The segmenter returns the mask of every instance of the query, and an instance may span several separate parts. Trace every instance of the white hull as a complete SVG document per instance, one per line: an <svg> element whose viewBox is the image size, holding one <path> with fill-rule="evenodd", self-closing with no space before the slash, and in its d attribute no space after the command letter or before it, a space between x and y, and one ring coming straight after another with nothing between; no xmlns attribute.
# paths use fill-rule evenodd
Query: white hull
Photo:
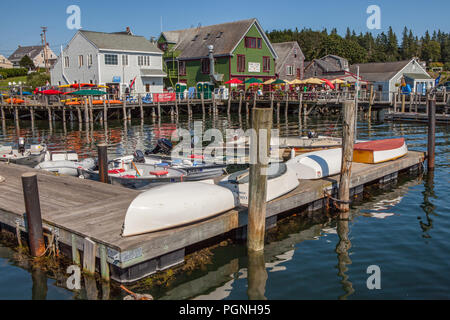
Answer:
<svg viewBox="0 0 450 320"><path fill-rule="evenodd" d="M233 193L226 189L213 184L198 182L183 182L179 183L163 185L144 192L134 199L127 211L122 236L130 236L173 228L188 224L211 217L220 213L230 210L235 207L235 199Z"/></svg>
<svg viewBox="0 0 450 320"><path fill-rule="evenodd" d="M279 197L291 191L296 188L300 184L294 173L286 166L286 167L283 173L267 180L267 194L266 201L270 201ZM235 181L233 175L229 175L220 181L219 185L231 190L239 200L240 205L248 205L249 193L249 183L246 181L239 183ZM274 172L278 166L285 166L285 164L281 163L274 163L269 166L269 176L271 175L270 171ZM240 173L241 176L245 173Z"/></svg>
<svg viewBox="0 0 450 320"><path fill-rule="evenodd" d="M404 146L390 150L377 151L373 151L374 163L379 163L394 159L396 159L403 156L408 152L406 144L402 145Z"/></svg>
<svg viewBox="0 0 450 320"><path fill-rule="evenodd" d="M60 174L60 175L79 176L79 169L85 169L90 170L95 167L95 162L91 159L86 159L80 162L67 160L49 160L42 162L35 166L36 169L39 169Z"/></svg>
<svg viewBox="0 0 450 320"><path fill-rule="evenodd" d="M287 166L296 174L298 179L317 179L322 178L340 173L342 160L342 148L336 148L306 153L298 156L286 162Z"/></svg>

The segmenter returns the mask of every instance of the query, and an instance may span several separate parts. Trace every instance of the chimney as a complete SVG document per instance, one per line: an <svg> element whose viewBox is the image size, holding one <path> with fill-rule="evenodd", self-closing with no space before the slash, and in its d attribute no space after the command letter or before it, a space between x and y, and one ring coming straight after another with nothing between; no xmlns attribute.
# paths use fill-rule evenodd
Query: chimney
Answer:
<svg viewBox="0 0 450 320"><path fill-rule="evenodd" d="M131 31L129 26L126 27L126 32L129 34L131 34Z"/></svg>

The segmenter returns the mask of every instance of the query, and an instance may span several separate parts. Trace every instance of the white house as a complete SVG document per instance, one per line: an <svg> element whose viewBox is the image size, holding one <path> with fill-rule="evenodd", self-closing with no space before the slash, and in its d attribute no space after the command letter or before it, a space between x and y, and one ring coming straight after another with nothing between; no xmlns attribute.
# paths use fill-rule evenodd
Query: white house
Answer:
<svg viewBox="0 0 450 320"><path fill-rule="evenodd" d="M402 77L411 87L413 92L423 93L432 88L435 82L429 75L417 59L414 58L409 60L394 62L367 63L361 64L356 64L351 66L351 71L356 74L359 66L360 77L364 80L371 82L374 86L375 91L381 92L382 99L391 102L392 100L393 93L398 92L399 88L398 86L402 81Z"/></svg>
<svg viewBox="0 0 450 320"><path fill-rule="evenodd" d="M35 46L19 46L14 52L8 59L13 65L16 68L20 67L20 62L22 58L26 55L30 57L33 62L35 67L45 68L45 54L46 54L47 61L49 67L56 61L56 56L47 44L44 54L44 47L39 45Z"/></svg>
<svg viewBox="0 0 450 320"><path fill-rule="evenodd" d="M136 79L131 91L132 94L157 93L163 93L163 78L167 75L163 72L162 59L163 52L157 48L156 44L140 36L132 35L128 28L128 32L108 33L79 30L59 56L51 71L51 85L57 85L77 83L89 83L108 86L111 93L114 87L121 94L125 93L126 88L130 86L131 82Z"/></svg>

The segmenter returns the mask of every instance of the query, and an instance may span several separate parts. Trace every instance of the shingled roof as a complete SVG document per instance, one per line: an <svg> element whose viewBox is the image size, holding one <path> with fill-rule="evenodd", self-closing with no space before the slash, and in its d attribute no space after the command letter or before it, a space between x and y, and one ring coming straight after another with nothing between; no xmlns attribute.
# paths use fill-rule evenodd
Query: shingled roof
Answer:
<svg viewBox="0 0 450 320"><path fill-rule="evenodd" d="M294 46L299 48L298 57L299 55L301 59L305 58L303 53L298 44L296 41L291 41L289 42L275 43L271 43L277 53L278 57L278 59L282 64L287 57L291 51Z"/></svg>
<svg viewBox="0 0 450 320"><path fill-rule="evenodd" d="M388 81L404 68L412 60L404 60L406 61L387 62L369 63L355 64L350 66L350 72L357 74L357 68L359 65L359 70L360 74L365 80L378 82L383 81Z"/></svg>
<svg viewBox="0 0 450 320"><path fill-rule="evenodd" d="M214 45L214 56L225 56L230 55L253 24L256 24L273 54L276 59L277 54L256 19L251 19L243 20L232 22L200 27L171 31L164 31L162 34L168 43L176 43L172 50L181 52L177 59L187 59L207 57L209 52L207 46Z"/></svg>
<svg viewBox="0 0 450 320"><path fill-rule="evenodd" d="M99 49L116 50L134 51L141 52L162 53L162 51L158 49L156 45L148 40L142 36L138 36L120 33L110 33L98 32L83 30L79 30L80 34L82 35L92 43Z"/></svg>
<svg viewBox="0 0 450 320"><path fill-rule="evenodd" d="M42 46L19 46L13 54L7 59L11 61L11 62L15 62L19 61L26 55L27 55L32 59L33 59L38 55L39 55L43 48Z"/></svg>

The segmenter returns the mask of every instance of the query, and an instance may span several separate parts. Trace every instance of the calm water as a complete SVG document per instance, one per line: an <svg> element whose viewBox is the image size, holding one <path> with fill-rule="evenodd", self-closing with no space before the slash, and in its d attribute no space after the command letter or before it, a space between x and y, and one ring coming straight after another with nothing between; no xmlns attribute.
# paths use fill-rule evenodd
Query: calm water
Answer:
<svg viewBox="0 0 450 320"><path fill-rule="evenodd" d="M336 221L323 219L314 223L298 216L287 219L279 225L276 232L271 231L263 256L248 258L243 244L234 244L214 249L211 263L191 272L179 276L167 286L136 287L136 291L149 293L159 299L246 299L251 298L292 299L419 299L450 298L450 205L447 197L450 192L449 127L438 125L436 141L436 169L433 176L425 175L399 178L398 182L387 190L374 189L363 201L352 208L350 222L337 225ZM51 149L73 149L85 156L95 155L95 145L106 137L113 146L109 150L110 154L131 153L135 148L146 149L159 137L168 137L177 127L192 128L193 123L182 117L177 125L168 117L157 123L151 121L127 123L125 130L122 122L109 122L107 130L97 124L93 130L79 131L77 123L69 124L65 128L57 122L50 133L47 122L37 123L35 131L31 131L29 122L21 121L20 135L34 142L45 141ZM78 293L64 289L64 279L47 275L20 262L12 250L0 245L0 299L83 299L91 297L84 288ZM361 118L358 125L358 139L373 139L405 136L409 149L426 151L427 128L421 124L368 122ZM312 130L325 134L340 134L340 120L336 118L311 118L300 126L297 116L290 116L287 121L283 118L274 126L280 128L280 135L297 135ZM207 115L204 129L213 127L221 129L247 127L248 123L245 117L233 116L231 120L221 116L214 121ZM381 290L369 290L366 285L368 276L367 267L377 264L381 271ZM17 131L12 122L7 122L0 135L0 143L16 143ZM122 298L123 293L112 289L109 296L112 300ZM103 293L99 286L99 299Z"/></svg>

